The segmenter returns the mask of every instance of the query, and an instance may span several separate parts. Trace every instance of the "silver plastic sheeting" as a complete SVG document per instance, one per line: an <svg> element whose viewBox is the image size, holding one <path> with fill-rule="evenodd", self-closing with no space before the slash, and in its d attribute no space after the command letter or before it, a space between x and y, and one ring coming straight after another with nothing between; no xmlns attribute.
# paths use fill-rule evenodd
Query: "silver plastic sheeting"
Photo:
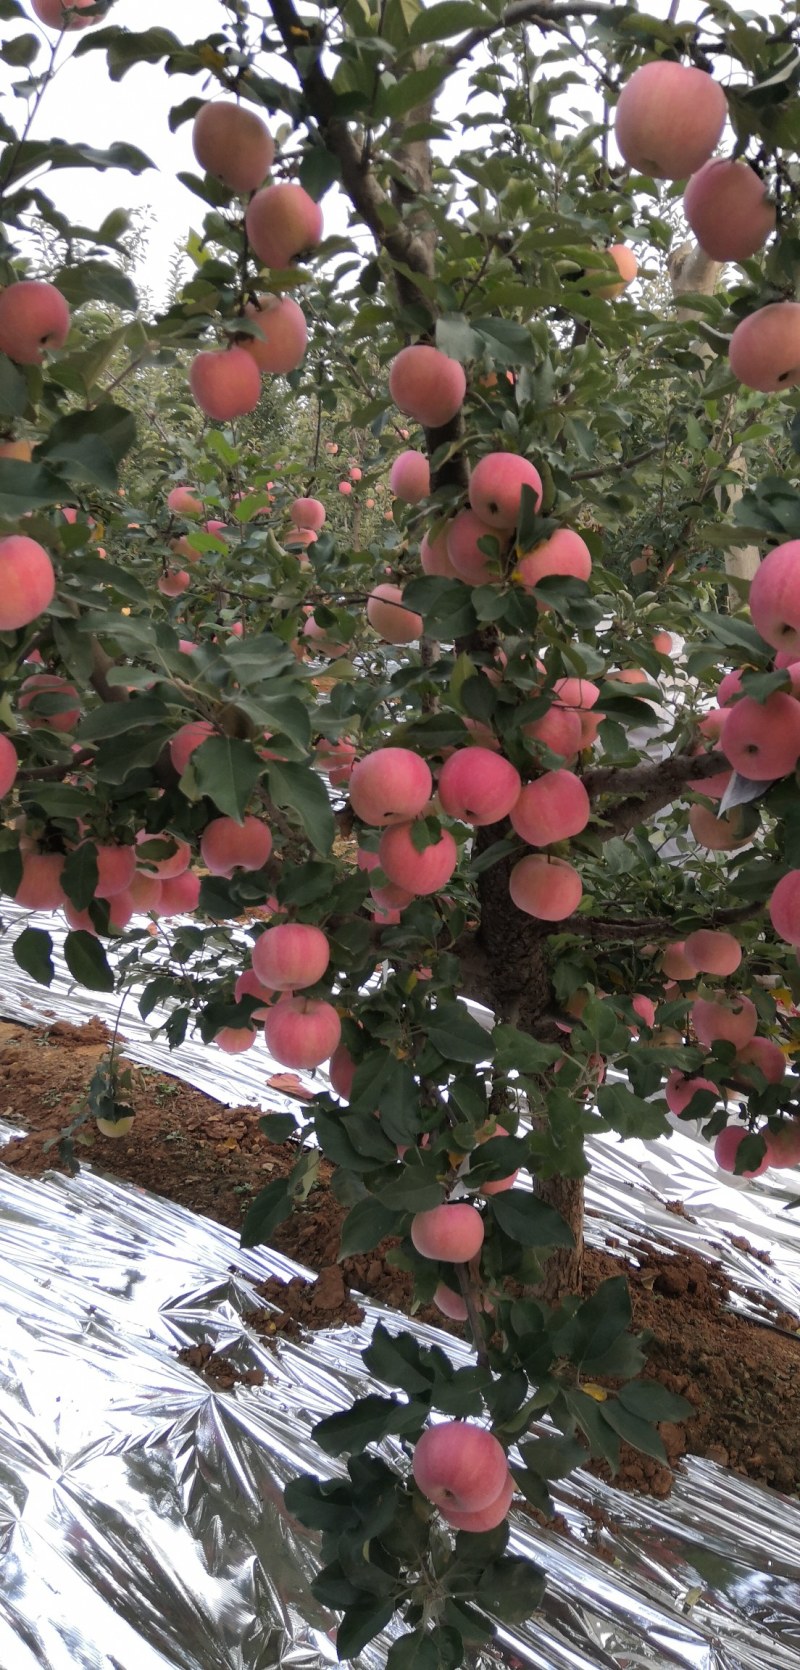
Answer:
<svg viewBox="0 0 800 1670"><path fill-rule="evenodd" d="M243 1322L259 1278L306 1273L271 1251L241 1252L230 1232L166 1202L85 1171L74 1180L58 1176L36 1184L0 1171L0 1670L319 1670L335 1661L335 1621L309 1594L317 1559L315 1538L285 1513L282 1485L298 1471L334 1471L309 1437L314 1422L372 1387L359 1356L378 1318L440 1344L460 1363L470 1360L466 1345L367 1302L363 1326L316 1333L311 1341L261 1341ZM800 1665L800 1505L703 1461L685 1462L668 1503L627 1496L580 1472L553 1491L568 1534L541 1531L515 1513L512 1549L535 1560L549 1578L542 1611L474 1661L483 1670L502 1664L559 1670L797 1670ZM780 1184L720 1179L706 1146L679 1129L669 1140L646 1144L597 1141L588 1188L590 1238L601 1244L612 1234L625 1252L677 1244L717 1258L745 1291L740 1303L757 1314L767 1302L800 1311L800 1221L785 1209L796 1173L781 1174ZM227 1102L278 1101L263 1085L270 1068L262 1046L237 1059L191 1047L172 1056L133 1021L132 1058L179 1074ZM5 1012L17 1018L87 1019L85 994L69 995L65 980L34 998L9 956L7 939L0 947ZM202 1342L265 1375L263 1386L220 1392L177 1361L178 1349ZM387 1637L359 1655L363 1670L385 1665ZM734 1240L771 1250L774 1263L765 1267ZM112 1005L91 995L92 1012L111 1020ZM678 1198L688 1217L667 1213L662 1202Z"/></svg>

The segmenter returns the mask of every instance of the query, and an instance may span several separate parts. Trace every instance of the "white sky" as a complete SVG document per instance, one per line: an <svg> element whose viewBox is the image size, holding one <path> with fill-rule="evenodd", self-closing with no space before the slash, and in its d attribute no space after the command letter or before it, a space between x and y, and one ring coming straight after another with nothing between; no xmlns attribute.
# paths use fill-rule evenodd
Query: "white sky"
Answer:
<svg viewBox="0 0 800 1670"><path fill-rule="evenodd" d="M156 306L162 305L170 259L177 241L201 226L205 207L175 178L180 171L198 172L191 149L191 123L184 124L175 135L168 128L169 108L208 90L199 77L166 77L160 66L138 65L117 84L109 81L101 53L67 63L44 99L31 137L82 140L101 148L118 139L137 144L158 166L137 178L114 171L103 174L88 170L60 172L43 184L60 209L74 220L97 227L112 207L149 207L156 218L138 280L150 289ZM161 0L116 0L111 21L138 31L165 25L179 36L195 39L220 28L221 22L230 16L216 0L173 0L169 7ZM345 206L333 191L325 199L326 230L344 232L348 223ZM455 114L464 107L464 80L458 88L452 83L440 106L440 114ZM753 0L747 9L764 15L776 11L774 0ZM652 0L644 9L654 16L666 17L670 0ZM681 0L680 17L700 15L699 0ZM5 94L12 79L22 76L0 64L0 89ZM33 18L32 25L8 26L8 34L32 27L47 35ZM20 106L12 113L17 126Z"/></svg>

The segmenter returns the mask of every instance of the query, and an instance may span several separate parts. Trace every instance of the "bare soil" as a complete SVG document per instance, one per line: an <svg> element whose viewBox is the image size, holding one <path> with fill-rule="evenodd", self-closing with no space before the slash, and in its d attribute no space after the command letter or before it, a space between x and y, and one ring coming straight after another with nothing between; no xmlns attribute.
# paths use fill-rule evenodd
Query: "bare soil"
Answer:
<svg viewBox="0 0 800 1670"><path fill-rule="evenodd" d="M707 1457L791 1495L800 1491L800 1319L776 1311L773 1327L751 1322L729 1309L730 1284L719 1264L679 1251L661 1254L642 1242L631 1259L613 1249L586 1252L584 1282L587 1296L608 1276L625 1271L631 1288L635 1328L652 1332L647 1373L694 1404L695 1418L660 1428L671 1467L686 1453ZM228 1109L170 1076L133 1067L134 1128L122 1141L102 1137L91 1120L76 1133L75 1152L101 1170L152 1191L237 1230L252 1198L265 1183L290 1171L297 1149L270 1143L259 1129L259 1111L250 1107ZM368 1254L337 1261L342 1209L329 1188L330 1170L323 1162L319 1184L272 1237L274 1247L317 1273L315 1282L267 1280L260 1289L265 1307L249 1318L266 1339L357 1321L361 1313L353 1291L408 1312L412 1300L409 1278L386 1262L389 1243ZM2 1162L19 1176L35 1177L61 1164L57 1139L73 1119L92 1073L109 1045L105 1029L96 1021L78 1029L62 1022L40 1030L0 1022L0 1115L29 1133L2 1151ZM615 1482L625 1488L667 1496L672 1476L668 1468L623 1446L622 1470ZM185 1359L223 1388L250 1379L206 1346L197 1346ZM422 1309L417 1315L460 1334L435 1311Z"/></svg>

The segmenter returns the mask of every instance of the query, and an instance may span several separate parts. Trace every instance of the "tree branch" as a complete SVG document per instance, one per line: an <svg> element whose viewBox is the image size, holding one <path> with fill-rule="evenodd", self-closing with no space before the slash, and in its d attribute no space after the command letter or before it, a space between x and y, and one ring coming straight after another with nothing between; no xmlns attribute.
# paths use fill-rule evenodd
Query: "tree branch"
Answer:
<svg viewBox="0 0 800 1670"><path fill-rule="evenodd" d="M660 762L649 762L633 767L598 767L585 773L583 781L591 800L603 795L621 794L626 796L604 813L606 827L601 833L605 840L626 833L673 801L690 780L712 777L724 769L724 761L717 752L703 755L675 754Z"/></svg>
<svg viewBox="0 0 800 1670"><path fill-rule="evenodd" d="M116 664L102 647L97 639L93 637L91 641L92 659L91 670L89 682L101 700L108 703L128 700L128 693L123 687L109 685L107 674Z"/></svg>
<svg viewBox="0 0 800 1670"><path fill-rule="evenodd" d="M473 52L479 44L506 29L529 23L545 31L562 23L576 18L601 16L610 9L607 0L567 0L563 3L549 3L545 0L515 0L503 12L498 19L490 24L475 28L447 52L445 60L449 68L454 68Z"/></svg>

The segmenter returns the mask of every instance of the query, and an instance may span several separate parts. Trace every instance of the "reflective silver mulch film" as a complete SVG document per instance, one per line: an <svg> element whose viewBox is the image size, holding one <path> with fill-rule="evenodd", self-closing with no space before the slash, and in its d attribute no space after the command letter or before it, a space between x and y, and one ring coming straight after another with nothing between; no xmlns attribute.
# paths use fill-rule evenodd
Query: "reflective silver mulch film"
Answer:
<svg viewBox="0 0 800 1670"><path fill-rule="evenodd" d="M84 1170L76 1179L23 1180L0 1169L0 1670L316 1670L335 1662L334 1623L308 1592L316 1561L315 1539L286 1514L281 1487L297 1470L334 1470L309 1437L314 1422L370 1387L359 1355L378 1317L439 1343L462 1362L469 1356L462 1344L368 1302L363 1326L316 1333L311 1341L261 1341L241 1319L260 1304L253 1285L268 1274L289 1277L299 1269L272 1251L241 1252L233 1234L172 1204ZM567 1533L543 1532L515 1515L513 1547L545 1568L549 1582L543 1608L525 1629L510 1632L478 1662L566 1670L792 1670L800 1668L800 1504L702 1461L683 1462L671 1499L633 1498L580 1473L554 1491ZM636 1243L684 1245L719 1258L757 1313L761 1293L788 1308L800 1309L800 1223L784 1209L792 1186L720 1182L708 1150L680 1130L668 1142L596 1144L588 1199L593 1240L612 1235L635 1255ZM196 1050L171 1056L149 1046L142 1028L131 1052L231 1101L253 1100L268 1071L263 1051L232 1060L203 1052L204 1072L195 1074ZM176 1360L181 1347L208 1341L244 1368L262 1369L264 1385L221 1392ZM35 1019L13 990L23 982L0 946L6 1013ZM64 987L42 994L41 1008L80 1021L87 1009L64 1003ZM384 1637L358 1658L363 1670L377 1670L386 1662ZM774 1264L764 1268L742 1244L772 1249ZM688 1217L667 1214L662 1201L680 1199Z"/></svg>

